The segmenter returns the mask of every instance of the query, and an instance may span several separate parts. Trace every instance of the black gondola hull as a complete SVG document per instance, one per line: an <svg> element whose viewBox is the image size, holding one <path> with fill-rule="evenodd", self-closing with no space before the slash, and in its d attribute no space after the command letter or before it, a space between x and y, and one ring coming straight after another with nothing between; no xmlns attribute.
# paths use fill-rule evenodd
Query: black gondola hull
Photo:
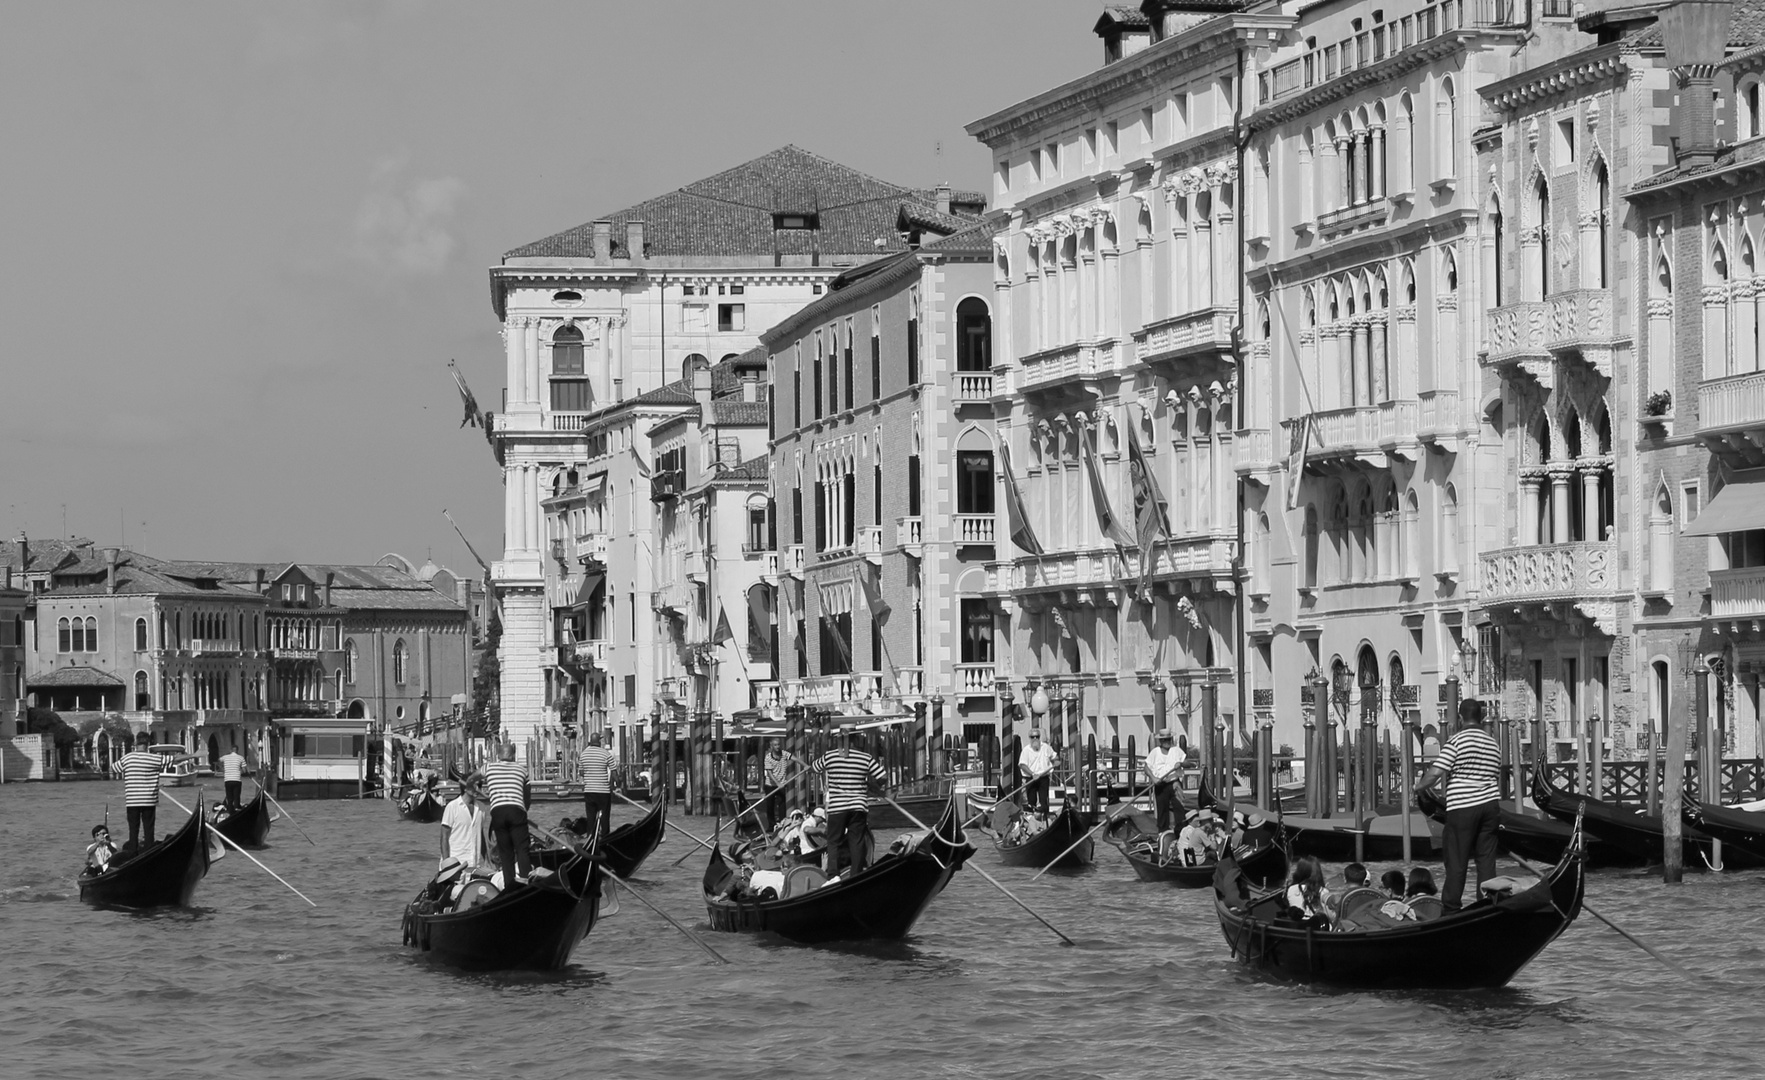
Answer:
<svg viewBox="0 0 1765 1080"><path fill-rule="evenodd" d="M591 931L598 915L600 877L598 869L590 869L583 890L569 888L563 874L546 883L519 887L477 907L461 912L423 913L415 902L406 909L404 940L441 964L472 971L530 970L553 971L566 967L575 946Z"/></svg>
<svg viewBox="0 0 1765 1080"><path fill-rule="evenodd" d="M1560 821L1573 822L1579 808L1585 806L1584 831L1618 852L1623 859L1637 865L1658 865L1663 859L1665 836L1662 817L1620 804L1546 788L1541 784L1534 784L1533 801L1547 814ZM1686 826L1681 829L1682 864L1685 869L1705 869L1713 863L1712 836L1698 828ZM1723 853L1725 869L1747 869L1765 865L1765 860L1743 850Z"/></svg>
<svg viewBox="0 0 1765 1080"><path fill-rule="evenodd" d="M440 823L444 810L444 805L438 798L424 794L407 803L402 801L398 806L398 812L401 819L426 824Z"/></svg>
<svg viewBox="0 0 1765 1080"><path fill-rule="evenodd" d="M1283 831L1288 846L1295 857L1311 855L1325 862L1392 862L1405 860L1402 835L1356 830L1345 823L1342 827L1320 827L1280 824L1276 828ZM1436 846L1431 833L1424 828L1411 835L1411 858L1427 858L1435 853Z"/></svg>
<svg viewBox="0 0 1765 1080"><path fill-rule="evenodd" d="M1051 864L1057 868L1080 868L1093 864L1095 855L1095 839L1085 834L1091 830L1083 815L1068 803L1046 828L1020 843L1010 844L995 839L994 845L1002 864L1008 866L1042 868Z"/></svg>
<svg viewBox="0 0 1765 1080"><path fill-rule="evenodd" d="M1161 882L1189 889L1205 888L1212 885L1217 863L1211 862L1188 867L1178 863L1160 864L1157 859L1123 847L1122 852L1140 881ZM1258 886L1270 886L1284 882L1287 870L1287 859L1281 848L1272 842L1262 844L1239 858L1239 865L1246 878Z"/></svg>
<svg viewBox="0 0 1765 1080"><path fill-rule="evenodd" d="M1499 851L1526 859L1553 865L1563 857L1573 836L1572 824L1548 817L1542 817L1521 813L1504 805L1500 808L1497 832ZM1584 863L1587 868L1642 865L1638 860L1596 838L1583 835ZM1445 823L1445 802L1433 792L1418 792L1417 805L1434 822Z"/></svg>
<svg viewBox="0 0 1765 1080"><path fill-rule="evenodd" d="M271 826L271 816L266 792L260 788L257 797L238 811L212 827L219 833L241 847L255 849L264 847L266 838Z"/></svg>
<svg viewBox="0 0 1765 1080"><path fill-rule="evenodd" d="M1728 807L1702 805L1688 800L1682 812L1682 818L1686 826L1700 831L1724 843L1723 858L1725 867L1735 862L1737 855L1745 859L1765 861L1765 814Z"/></svg>
<svg viewBox="0 0 1765 1080"><path fill-rule="evenodd" d="M206 874L210 864L205 822L198 813L161 843L102 874L80 877L80 894L82 901L98 906L138 909L188 906L197 885Z"/></svg>
<svg viewBox="0 0 1765 1080"><path fill-rule="evenodd" d="M916 831L921 827L906 815L911 814L921 822L930 821L941 813L949 797L942 795L902 795L893 797L902 809L897 808L885 800L872 800L868 807L868 825L874 831Z"/></svg>

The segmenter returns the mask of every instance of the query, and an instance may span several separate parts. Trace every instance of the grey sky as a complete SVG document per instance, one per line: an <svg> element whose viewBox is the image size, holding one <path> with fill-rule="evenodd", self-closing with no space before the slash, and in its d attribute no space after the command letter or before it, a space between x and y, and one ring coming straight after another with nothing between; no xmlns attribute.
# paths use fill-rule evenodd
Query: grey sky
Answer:
<svg viewBox="0 0 1765 1080"><path fill-rule="evenodd" d="M444 363L457 357L483 406L497 408L504 373L484 270L506 249L673 188L791 141L894 182L987 188L987 154L961 132L963 123L1095 67L1102 49L1089 30L1100 6L1056 0L674 3L11 3L0 50L0 536L49 536L68 531L170 557L371 561L388 549L465 568L471 561L440 516L447 506L487 559L501 552L501 477L480 433L457 430L459 403Z"/></svg>

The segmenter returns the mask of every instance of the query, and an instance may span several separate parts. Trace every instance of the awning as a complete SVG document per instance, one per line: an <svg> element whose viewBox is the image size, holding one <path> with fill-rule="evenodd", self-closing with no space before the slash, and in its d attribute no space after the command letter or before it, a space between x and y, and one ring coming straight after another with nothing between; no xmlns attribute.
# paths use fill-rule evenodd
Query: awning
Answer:
<svg viewBox="0 0 1765 1080"><path fill-rule="evenodd" d="M1721 534L1765 528L1765 477L1729 483L1711 498L1696 520L1684 530L1684 535L1716 536Z"/></svg>
<svg viewBox="0 0 1765 1080"><path fill-rule="evenodd" d="M573 602L575 606L581 606L589 603L601 587L604 581L604 574L591 573L584 575L583 582L575 597Z"/></svg>

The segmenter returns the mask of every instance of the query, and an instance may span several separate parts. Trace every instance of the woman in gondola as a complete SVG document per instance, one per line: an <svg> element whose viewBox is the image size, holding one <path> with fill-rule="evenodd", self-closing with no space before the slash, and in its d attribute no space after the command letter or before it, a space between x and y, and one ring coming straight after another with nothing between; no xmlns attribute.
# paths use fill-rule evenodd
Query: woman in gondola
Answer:
<svg viewBox="0 0 1765 1080"><path fill-rule="evenodd" d="M1334 925L1335 917L1331 904L1333 896L1324 884L1325 877L1321 862L1314 856L1307 855L1295 861L1286 895L1286 901L1292 917L1320 929L1329 929Z"/></svg>

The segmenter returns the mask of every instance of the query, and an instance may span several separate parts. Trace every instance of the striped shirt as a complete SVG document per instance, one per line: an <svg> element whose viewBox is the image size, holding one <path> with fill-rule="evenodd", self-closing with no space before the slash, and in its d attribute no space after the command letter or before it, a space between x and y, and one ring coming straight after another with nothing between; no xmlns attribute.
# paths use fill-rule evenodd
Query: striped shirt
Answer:
<svg viewBox="0 0 1765 1080"><path fill-rule="evenodd" d="M222 756L220 760L224 782L242 782L243 769L245 764L245 759L235 751Z"/></svg>
<svg viewBox="0 0 1765 1080"><path fill-rule="evenodd" d="M483 767L482 774L492 810L505 806L526 807L526 788L528 777L525 767L517 762L499 761Z"/></svg>
<svg viewBox="0 0 1765 1080"><path fill-rule="evenodd" d="M1448 811L1478 806L1499 799L1500 751L1493 737L1482 726L1468 726L1450 738L1433 763L1436 767L1451 774L1446 786L1446 801Z"/></svg>
<svg viewBox="0 0 1765 1080"><path fill-rule="evenodd" d="M590 745L580 751L578 759L580 777L586 792L606 793L611 791L610 777L612 762L612 755L605 747Z"/></svg>
<svg viewBox="0 0 1765 1080"><path fill-rule="evenodd" d="M114 766L125 782L125 805L131 807L148 807L158 805L162 760L160 755L143 750L137 750L126 755L117 761Z"/></svg>
<svg viewBox="0 0 1765 1080"><path fill-rule="evenodd" d="M825 754L815 765L815 771L824 777L826 790L825 805L830 814L837 811L868 810L868 779L883 781L884 773L879 762L866 752L833 750Z"/></svg>
<svg viewBox="0 0 1765 1080"><path fill-rule="evenodd" d="M789 759L781 754L768 754L764 760L764 771L766 784L771 787L781 786L785 781Z"/></svg>

